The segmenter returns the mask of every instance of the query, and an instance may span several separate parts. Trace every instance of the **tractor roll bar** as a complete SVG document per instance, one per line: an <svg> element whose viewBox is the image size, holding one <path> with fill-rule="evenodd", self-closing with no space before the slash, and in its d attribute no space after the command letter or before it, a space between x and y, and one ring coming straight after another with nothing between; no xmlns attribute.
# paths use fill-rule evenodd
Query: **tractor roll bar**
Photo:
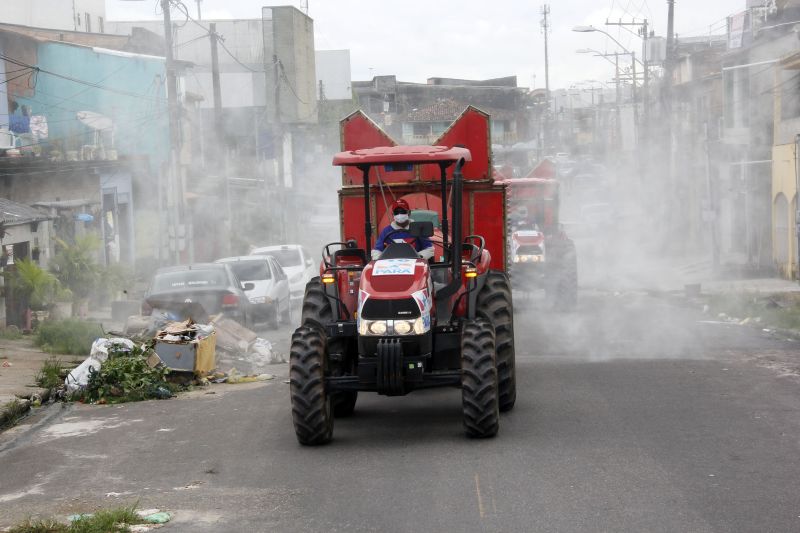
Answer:
<svg viewBox="0 0 800 533"><path fill-rule="evenodd" d="M372 231L370 207L369 176L370 165L359 165L359 167L362 171L363 175L363 186L365 217L365 237L367 254L369 254L372 248L371 243L371 235Z"/></svg>
<svg viewBox="0 0 800 533"><path fill-rule="evenodd" d="M440 170L441 189L442 207L442 217L441 226L443 238L443 254L446 255L446 252L448 243L449 223L447 215L447 188L446 169L452 163L448 162L439 162Z"/></svg>
<svg viewBox="0 0 800 533"><path fill-rule="evenodd" d="M453 174L452 194L453 202L453 234L452 267L452 278L449 284L437 292L437 298L447 298L455 294L461 286L462 236L462 198L463 176L461 170L465 163L465 159L461 158L456 163ZM446 204L444 212L446 213Z"/></svg>

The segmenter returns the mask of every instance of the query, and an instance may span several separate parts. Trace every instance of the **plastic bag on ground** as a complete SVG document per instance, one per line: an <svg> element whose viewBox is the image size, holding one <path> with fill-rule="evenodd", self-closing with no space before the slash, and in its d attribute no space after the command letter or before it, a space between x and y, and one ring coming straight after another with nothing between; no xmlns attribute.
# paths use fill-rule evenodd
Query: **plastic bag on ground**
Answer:
<svg viewBox="0 0 800 533"><path fill-rule="evenodd" d="M124 338L98 338L94 342L91 348L90 355L78 366L71 371L65 380L65 384L68 392L73 392L78 390L87 386L90 372L90 368L97 372L101 367L103 362L107 361L109 348L114 345L122 345L129 350L134 349L134 344L130 339Z"/></svg>
<svg viewBox="0 0 800 533"><path fill-rule="evenodd" d="M271 343L267 340L259 337L255 339L252 345L250 358L255 366L263 366L269 364L285 363L286 361L282 355L274 350Z"/></svg>

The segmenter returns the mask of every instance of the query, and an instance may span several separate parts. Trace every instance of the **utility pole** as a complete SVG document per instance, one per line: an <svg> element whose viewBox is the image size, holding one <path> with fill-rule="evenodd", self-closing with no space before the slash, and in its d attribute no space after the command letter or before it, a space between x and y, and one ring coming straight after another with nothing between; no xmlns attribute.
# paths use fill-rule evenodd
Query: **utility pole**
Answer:
<svg viewBox="0 0 800 533"><path fill-rule="evenodd" d="M174 259L176 264L180 262L180 225L183 213L182 188L177 169L180 140L180 126L178 114L177 83L173 53L172 30L170 11L170 0L161 0L161 6L164 16L164 28L166 51L166 64L168 103L169 133L170 140L169 161L167 187L167 216L172 219L169 224L175 239Z"/></svg>
<svg viewBox="0 0 800 533"><path fill-rule="evenodd" d="M287 239L284 211L288 208L285 204L285 197L284 158L283 145L284 141L282 124L281 120L280 103L281 69L281 63L276 54L273 54L274 90L274 133L275 155L277 162L277 176L280 206L284 207L280 210L280 218L278 222L280 239L284 241Z"/></svg>
<svg viewBox="0 0 800 533"><path fill-rule="evenodd" d="M545 79L546 101L547 106L545 114L545 126L543 130L542 143L546 146L546 140L548 136L549 120L551 101L549 78L549 61L548 38L548 34L550 30L550 22L549 20L550 8L548 4L544 4L541 8L541 12L542 18L540 22L541 27L544 38Z"/></svg>
<svg viewBox="0 0 800 533"><path fill-rule="evenodd" d="M215 127L218 135L223 135L223 120L221 98L221 89L219 68L218 47L218 41L219 37L216 31L216 23L209 23L211 47L212 85L213 89L214 109Z"/></svg>
<svg viewBox="0 0 800 533"><path fill-rule="evenodd" d="M225 256L230 254L232 219L231 206L227 141L222 109L218 49L218 42L220 38L216 31L216 23L209 23L209 35L211 48L212 86L213 90L215 145L213 157L215 162L215 173L222 178L222 192L225 210L224 236L222 246Z"/></svg>
<svg viewBox="0 0 800 533"><path fill-rule="evenodd" d="M617 149L617 154L621 153L622 149L622 135L621 112L621 85L619 65L619 52L614 52L615 62L615 77L616 99L616 125Z"/></svg>

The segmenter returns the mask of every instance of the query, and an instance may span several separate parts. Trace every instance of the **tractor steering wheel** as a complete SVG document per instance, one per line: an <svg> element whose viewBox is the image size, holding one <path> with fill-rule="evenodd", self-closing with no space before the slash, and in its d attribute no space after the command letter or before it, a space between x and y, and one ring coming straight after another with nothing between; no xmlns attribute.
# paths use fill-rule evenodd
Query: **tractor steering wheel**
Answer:
<svg viewBox="0 0 800 533"><path fill-rule="evenodd" d="M468 246L472 248L473 252L470 256L470 261L474 264L480 259L485 248L485 240L482 236L478 235L470 235L464 238L464 246ZM476 240L480 243L478 245L474 244L471 240Z"/></svg>
<svg viewBox="0 0 800 533"><path fill-rule="evenodd" d="M401 233L408 233L408 229L395 229L391 231L383 238L382 244L384 248L385 249L387 245L387 242L391 236ZM389 243L393 245L393 241Z"/></svg>

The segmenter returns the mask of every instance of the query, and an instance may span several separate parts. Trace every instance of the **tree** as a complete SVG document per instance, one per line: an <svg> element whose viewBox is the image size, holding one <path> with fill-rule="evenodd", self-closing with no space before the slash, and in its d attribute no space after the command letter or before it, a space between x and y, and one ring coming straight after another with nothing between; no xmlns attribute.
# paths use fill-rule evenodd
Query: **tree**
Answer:
<svg viewBox="0 0 800 533"><path fill-rule="evenodd" d="M101 280L102 269L95 259L95 254L99 247L99 240L92 234L76 237L74 244L69 244L60 239L56 239L56 253L50 263L51 269L58 280L73 293L73 303L72 314L76 315L81 306L98 286Z"/></svg>

